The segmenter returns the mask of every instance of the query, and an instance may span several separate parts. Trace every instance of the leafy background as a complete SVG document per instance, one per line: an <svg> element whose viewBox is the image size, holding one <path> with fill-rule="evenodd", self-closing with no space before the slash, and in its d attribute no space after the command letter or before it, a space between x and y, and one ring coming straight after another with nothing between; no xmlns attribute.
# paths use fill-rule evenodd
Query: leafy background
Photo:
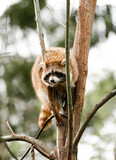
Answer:
<svg viewBox="0 0 116 160"><path fill-rule="evenodd" d="M40 52L34 41L28 35L36 35L36 26L34 16L33 0L20 0L20 1L8 7L1 17L0 20L0 35L2 43L1 47L0 62L0 135L5 135L10 134L8 130L5 123L5 118L10 123L15 133L26 134L26 135L35 136L38 131L38 127L37 123L40 110L40 104L35 95L33 88L32 88L30 72L35 59L37 56L38 52ZM113 126L115 126L116 122L116 98L114 98L106 104L103 108L98 111L94 118L89 125L81 141L79 149L79 154L80 160L82 159L83 152L85 152L84 148L87 147L87 152L90 154L88 159L95 160L108 160L108 154L115 159L116 133ZM115 24L112 17L112 13L116 14L116 7L109 5L105 5L103 6L97 6L96 10L94 23L91 43L91 47L97 46L97 44L101 43L108 38L110 33L116 33L116 22ZM65 33L64 27L58 23L58 22L53 16L47 6L47 1L45 0L40 1L42 22L43 28L45 35L45 43L47 47L53 46L57 46L64 47L65 43L64 35ZM83 122L87 115L91 110L94 105L104 97L107 93L116 88L116 76L115 72L111 71L104 71L105 76L97 82L94 83L93 89L86 93L85 103L84 105L82 121ZM54 121L52 127L42 133L40 139L45 142L51 147L55 147L56 132L55 127L55 123ZM8 143L9 148L15 153L18 158L22 158L21 157L29 145L25 143L19 142ZM78 17L77 10L73 9L71 12L70 23L70 47L72 48L75 30L76 22ZM5 160L13 159L5 147L4 144L0 144L0 160L4 159ZM19 53L24 51L22 44L26 42L29 48L29 54L25 56L25 55ZM60 14L62 22L65 22L65 12L63 9ZM102 31L96 27L99 23L100 21L104 26ZM35 47L31 48L29 44L29 37L32 44L33 43ZM14 49L12 53L7 53L11 48L11 44ZM38 158L44 160L44 158L38 153L35 154L40 157ZM30 155L29 153L25 159L30 159ZM20 47L20 50L17 50L17 43ZM94 80L97 75L92 75ZM36 55L32 54L36 49ZM115 12L112 12L113 9ZM47 17L46 19L45 14Z"/></svg>

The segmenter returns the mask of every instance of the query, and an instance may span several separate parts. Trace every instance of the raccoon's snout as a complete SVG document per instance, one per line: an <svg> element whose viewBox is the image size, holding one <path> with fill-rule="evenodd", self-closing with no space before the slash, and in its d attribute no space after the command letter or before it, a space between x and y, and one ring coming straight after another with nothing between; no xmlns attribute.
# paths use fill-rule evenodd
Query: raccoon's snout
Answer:
<svg viewBox="0 0 116 160"><path fill-rule="evenodd" d="M52 84L58 83L60 80L59 78L53 76L52 78L52 75L49 79L49 82Z"/></svg>
<svg viewBox="0 0 116 160"><path fill-rule="evenodd" d="M57 71L53 72L53 71L49 73L45 76L44 81L50 85L54 86L55 84L62 83L66 81L66 75L63 73Z"/></svg>
<svg viewBox="0 0 116 160"><path fill-rule="evenodd" d="M51 78L50 83L54 84L56 82L54 81L56 80L52 79Z"/></svg>

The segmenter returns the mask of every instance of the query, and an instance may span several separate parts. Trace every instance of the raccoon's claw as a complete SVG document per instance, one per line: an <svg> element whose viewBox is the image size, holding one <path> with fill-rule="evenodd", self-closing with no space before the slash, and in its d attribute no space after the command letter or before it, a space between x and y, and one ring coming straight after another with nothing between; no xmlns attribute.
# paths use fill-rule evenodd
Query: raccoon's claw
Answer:
<svg viewBox="0 0 116 160"><path fill-rule="evenodd" d="M62 117L66 118L67 120L68 116L66 113L66 112L62 113L60 113Z"/></svg>
<svg viewBox="0 0 116 160"><path fill-rule="evenodd" d="M41 68L44 68L45 67L45 63L43 61L41 62L40 63Z"/></svg>
<svg viewBox="0 0 116 160"><path fill-rule="evenodd" d="M65 66L66 64L66 59L63 59L61 63L62 66Z"/></svg>

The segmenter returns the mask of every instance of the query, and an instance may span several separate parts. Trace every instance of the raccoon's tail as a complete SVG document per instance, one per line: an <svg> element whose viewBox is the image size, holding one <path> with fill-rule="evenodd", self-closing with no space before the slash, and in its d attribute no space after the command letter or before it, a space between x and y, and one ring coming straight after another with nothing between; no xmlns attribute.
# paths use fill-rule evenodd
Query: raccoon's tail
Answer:
<svg viewBox="0 0 116 160"><path fill-rule="evenodd" d="M41 109L40 115L38 120L38 124L40 128L42 128L47 119L52 115L52 114L51 110L49 106L42 106L42 111ZM45 130L49 128L52 122L52 120L50 120L46 125L44 129Z"/></svg>

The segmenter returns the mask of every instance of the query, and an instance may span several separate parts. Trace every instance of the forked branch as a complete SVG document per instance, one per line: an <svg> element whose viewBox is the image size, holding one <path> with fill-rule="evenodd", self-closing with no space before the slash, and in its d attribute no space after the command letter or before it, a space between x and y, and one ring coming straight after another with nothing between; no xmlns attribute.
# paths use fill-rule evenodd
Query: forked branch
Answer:
<svg viewBox="0 0 116 160"><path fill-rule="evenodd" d="M46 145L42 142L32 137L23 135L13 134L15 135L11 135L0 137L0 142L4 142L17 141L24 141L29 143L35 146L33 147L44 156L47 158L52 159L53 157L52 153L52 149L51 149Z"/></svg>
<svg viewBox="0 0 116 160"><path fill-rule="evenodd" d="M12 135L6 136L4 136L0 137L0 143L3 142L18 141L24 141L29 143L32 144L33 148L34 148L44 156L47 158L52 159L55 157L54 154L53 150L51 149L46 145L42 142L32 137L23 135L15 134L10 125L7 121L5 121L9 130L10 130L11 134ZM37 134L37 139L40 134L40 131L38 136Z"/></svg>
<svg viewBox="0 0 116 160"><path fill-rule="evenodd" d="M82 137L83 133L85 130L90 121L93 117L97 111L99 109L108 101L113 97L116 95L116 89L112 91L107 95L98 103L96 104L91 112L90 114L89 112L89 116L88 114L87 118L79 130L74 139L73 143L74 147L76 147L78 143L79 142L81 137Z"/></svg>
<svg viewBox="0 0 116 160"><path fill-rule="evenodd" d="M40 135L49 121L54 118L54 115L51 115L45 122L43 126L35 138L36 139L38 139ZM33 146L32 144L24 154L20 160L23 160L29 152Z"/></svg>

